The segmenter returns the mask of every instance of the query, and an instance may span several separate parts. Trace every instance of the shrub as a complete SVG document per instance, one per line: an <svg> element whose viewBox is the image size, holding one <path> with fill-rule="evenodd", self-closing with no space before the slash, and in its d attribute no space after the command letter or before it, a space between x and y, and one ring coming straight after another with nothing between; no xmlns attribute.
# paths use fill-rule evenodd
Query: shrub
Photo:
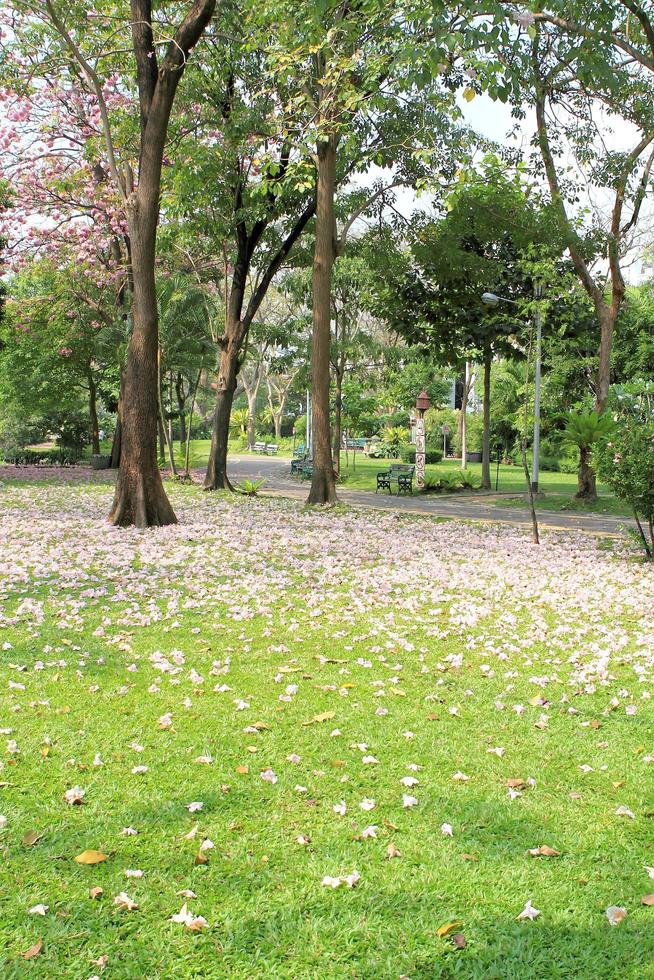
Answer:
<svg viewBox="0 0 654 980"><path fill-rule="evenodd" d="M81 454L74 450L68 450L63 448L41 451L22 448L10 450L0 450L0 457L5 463L17 465L72 465L79 461Z"/></svg>
<svg viewBox="0 0 654 980"><path fill-rule="evenodd" d="M425 464L432 465L442 462L443 454L441 449L431 448L427 448L425 455ZM403 461L415 464L416 452L415 446L405 444L400 447L400 456Z"/></svg>
<svg viewBox="0 0 654 980"><path fill-rule="evenodd" d="M479 489L480 485L480 480L469 472L461 471L458 478L459 478L461 489L468 490L472 490Z"/></svg>
<svg viewBox="0 0 654 980"><path fill-rule="evenodd" d="M560 462L558 458L550 456L544 455L541 452L539 459L540 469L543 471L556 472L560 472Z"/></svg>
<svg viewBox="0 0 654 980"><path fill-rule="evenodd" d="M461 481L458 474L442 474L437 477L428 477L425 481L423 492L428 493L443 493L452 492L461 489Z"/></svg>
<svg viewBox="0 0 654 980"><path fill-rule="evenodd" d="M611 437L595 448L593 458L601 478L619 498L628 502L632 507L639 524L640 540L649 559L654 558L654 421L646 422L636 418L621 417ZM646 526L649 539L648 543L642 524Z"/></svg>
<svg viewBox="0 0 654 980"><path fill-rule="evenodd" d="M482 452L483 420L481 414L468 412L466 415L466 446L468 452ZM454 430L451 438L454 451L460 455L461 451L461 440L459 437L458 431Z"/></svg>

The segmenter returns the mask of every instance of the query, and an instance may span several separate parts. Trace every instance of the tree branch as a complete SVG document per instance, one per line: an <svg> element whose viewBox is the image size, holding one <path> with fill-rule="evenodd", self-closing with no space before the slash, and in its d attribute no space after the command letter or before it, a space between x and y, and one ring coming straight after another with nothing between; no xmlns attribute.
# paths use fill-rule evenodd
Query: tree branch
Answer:
<svg viewBox="0 0 654 980"><path fill-rule="evenodd" d="M45 0L45 4L48 15L52 23L62 38L90 84L98 101L99 108L110 170L123 200L126 198L126 191L123 179L117 164L112 137L108 110L104 97L102 84L97 74L86 59L68 31L55 9L51 0Z"/></svg>

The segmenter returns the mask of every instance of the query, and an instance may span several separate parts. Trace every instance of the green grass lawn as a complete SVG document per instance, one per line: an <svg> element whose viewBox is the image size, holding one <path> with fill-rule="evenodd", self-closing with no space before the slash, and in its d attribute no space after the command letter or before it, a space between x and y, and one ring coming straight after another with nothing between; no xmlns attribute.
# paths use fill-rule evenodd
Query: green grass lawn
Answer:
<svg viewBox="0 0 654 980"><path fill-rule="evenodd" d="M148 532L111 530L104 521L112 493L101 473L86 485L16 482L0 475L0 750L0 846L0 975L4 978L253 978L538 978L654 978L654 909L640 903L654 888L644 866L653 866L654 674L649 610L654 602L654 573L628 550L578 536L546 535L540 549L516 528L482 527L376 512L309 512L292 501L234 498L168 485L180 524ZM171 919L184 905L207 926L196 932ZM73 859L89 848L107 856L98 865L81 866ZM612 928L604 913L612 904L627 909L627 919ZM63 795L78 786L84 791L83 805L69 805ZM541 912L534 921L517 919L528 900ZM526 852L544 844L560 854L532 857ZM128 911L114 902L123 891L138 907ZM26 961L21 955L42 940L40 954ZM361 877L352 889L343 880L356 871Z"/></svg>
<svg viewBox="0 0 654 980"><path fill-rule="evenodd" d="M567 494L560 494L548 492L536 500L535 504L537 511L587 513L633 518L633 511L627 503L618 499L609 492L600 492L597 500L592 502L574 499ZM499 506L514 507L525 507L525 499L507 498L502 498L495 501Z"/></svg>

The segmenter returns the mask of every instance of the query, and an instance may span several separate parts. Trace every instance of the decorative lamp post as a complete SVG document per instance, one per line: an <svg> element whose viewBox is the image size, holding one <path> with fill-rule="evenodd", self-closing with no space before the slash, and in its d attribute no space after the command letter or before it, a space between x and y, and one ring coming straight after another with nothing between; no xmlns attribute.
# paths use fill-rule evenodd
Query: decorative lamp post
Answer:
<svg viewBox="0 0 654 980"><path fill-rule="evenodd" d="M417 417L415 434L416 444L416 482L419 489L424 488L425 480L425 437L424 414L431 406L430 400L427 393L424 389L418 396L416 402Z"/></svg>

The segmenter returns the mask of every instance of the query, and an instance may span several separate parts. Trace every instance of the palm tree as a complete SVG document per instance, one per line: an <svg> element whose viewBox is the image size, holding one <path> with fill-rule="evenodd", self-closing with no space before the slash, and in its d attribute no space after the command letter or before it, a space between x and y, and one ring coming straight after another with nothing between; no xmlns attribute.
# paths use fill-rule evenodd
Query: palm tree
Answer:
<svg viewBox="0 0 654 980"><path fill-rule="evenodd" d="M577 446L579 450L578 489L575 496L579 499L592 500L597 499L596 484L596 477L590 463L590 456L593 445L610 432L613 426L613 420L608 413L600 414L593 410L585 410L576 414L571 415L564 431L564 436L567 441Z"/></svg>

